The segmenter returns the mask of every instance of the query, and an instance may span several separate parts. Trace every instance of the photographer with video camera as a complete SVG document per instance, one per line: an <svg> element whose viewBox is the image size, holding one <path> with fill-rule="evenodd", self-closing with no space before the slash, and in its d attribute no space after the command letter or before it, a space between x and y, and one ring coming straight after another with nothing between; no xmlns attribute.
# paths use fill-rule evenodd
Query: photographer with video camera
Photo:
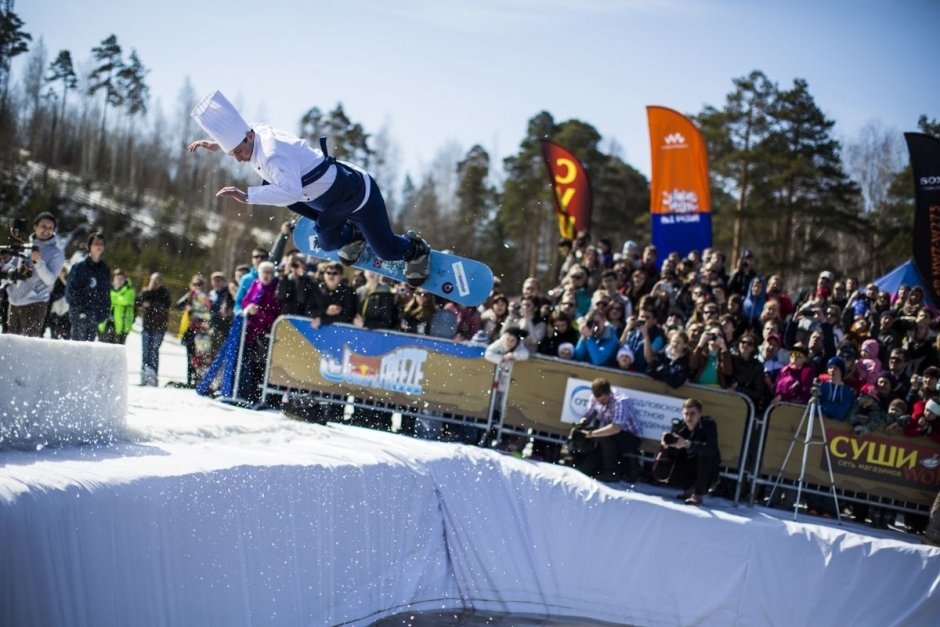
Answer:
<svg viewBox="0 0 940 627"><path fill-rule="evenodd" d="M586 413L578 422L571 435L572 443L579 443L574 447L580 450L582 459L578 460L577 467L584 474L596 477L599 481L614 482L625 480L635 483L639 474L639 465L637 457L641 443L639 422L631 399L624 394L613 392L609 380L598 378L591 383L592 397ZM623 461L624 455L630 455L626 468Z"/></svg>
<svg viewBox="0 0 940 627"><path fill-rule="evenodd" d="M2 267L2 276L7 283L6 288L9 299L9 311L7 321L7 332L26 336L41 337L44 329L52 288L65 262L64 252L59 248L55 230L57 223L52 213L44 212L36 216L33 225L33 234L28 245L18 238L21 227L16 220L10 231L15 243L9 249L13 254L12 259Z"/></svg>
<svg viewBox="0 0 940 627"><path fill-rule="evenodd" d="M653 475L658 481L684 489L677 497L690 505L702 505L704 495L717 480L719 475L720 457L716 424L712 418L702 415L702 403L696 399L690 398L684 401L682 408L682 420L675 420L671 430L663 434L661 441L661 449L654 465Z"/></svg>

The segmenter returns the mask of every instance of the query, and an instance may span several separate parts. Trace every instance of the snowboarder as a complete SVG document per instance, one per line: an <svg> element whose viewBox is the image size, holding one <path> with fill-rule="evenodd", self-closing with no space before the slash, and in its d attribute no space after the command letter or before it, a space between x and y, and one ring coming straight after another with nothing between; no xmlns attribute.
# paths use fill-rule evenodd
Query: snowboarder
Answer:
<svg viewBox="0 0 940 627"><path fill-rule="evenodd" d="M263 124L247 124L221 92L213 91L192 111L192 116L211 138L193 141L187 149L194 154L200 147L213 152L221 150L240 162L248 162L262 177L263 185L250 187L245 191L232 186L224 187L217 192L216 197L230 197L242 203L284 206L314 221L320 248L329 251L335 250L344 265L354 265L368 242L380 258L387 261L405 260L407 264L405 275L409 285L420 286L429 274L430 246L412 230L402 237L392 231L383 197L374 179L362 169L336 159L328 154L325 138L320 139L320 151L309 147L303 139Z"/></svg>

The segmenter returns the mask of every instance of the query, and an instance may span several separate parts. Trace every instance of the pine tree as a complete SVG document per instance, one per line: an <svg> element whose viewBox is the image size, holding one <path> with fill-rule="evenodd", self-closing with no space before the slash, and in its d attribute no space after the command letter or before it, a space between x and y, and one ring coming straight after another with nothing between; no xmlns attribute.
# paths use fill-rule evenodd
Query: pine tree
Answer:
<svg viewBox="0 0 940 627"><path fill-rule="evenodd" d="M342 103L338 103L333 110L324 115L318 107L312 107L301 118L300 136L308 141L309 145L315 148L319 147L319 137L327 137L330 154L339 159L354 163L368 170L374 153L369 144L370 135L366 132L361 124L352 122L345 112Z"/></svg>
<svg viewBox="0 0 940 627"><path fill-rule="evenodd" d="M483 233L495 208L496 192L488 182L490 171L490 156L480 145L474 145L457 165L458 184L456 194L457 201L456 222L464 237L454 243L453 248L458 254L475 258L479 257L483 242Z"/></svg>
<svg viewBox="0 0 940 627"><path fill-rule="evenodd" d="M23 21L11 8L11 3L7 1L0 11L0 90L0 124L6 124L8 88L11 62L14 57L28 51L29 47L27 42L32 41L32 36L22 30Z"/></svg>
<svg viewBox="0 0 940 627"><path fill-rule="evenodd" d="M839 142L831 136L834 122L826 118L813 99L805 80L796 79L791 89L780 92L771 110L772 130L764 142L770 156L770 174L765 178L763 193L773 204L774 244L770 257L773 266L806 272L833 266L835 249L833 234L839 232L858 236L867 232L866 225L860 214L859 188L846 176L841 160ZM858 271L850 267L845 270Z"/></svg>
<svg viewBox="0 0 940 627"><path fill-rule="evenodd" d="M59 83L59 97L61 101L53 116L52 131L51 135L52 140L50 164L53 169L56 165L59 142L57 130L58 123L65 118L68 91L77 88L77 77L73 65L71 54L68 50L60 50L55 60L50 65L44 81L48 84Z"/></svg>
<svg viewBox="0 0 940 627"><path fill-rule="evenodd" d="M108 106L120 107L124 100L117 77L124 66L122 58L122 50L117 40L117 36L113 34L102 41L100 45L92 49L93 60L99 64L93 69L89 76L90 84L88 90L88 95L94 95L103 89L105 94L99 138L98 166L102 166L105 141L105 134Z"/></svg>
<svg viewBox="0 0 940 627"><path fill-rule="evenodd" d="M540 240L540 236L544 231L544 224L550 220L554 221L554 202L541 151L540 140L552 138L558 130L551 113L542 111L529 120L526 136L521 143L517 154L503 160L506 177L501 205L496 216L495 227L490 235L504 238L497 243L513 253L511 261L502 267L502 260L493 260L494 272L503 276L505 289L511 292L520 288L525 277L536 275Z"/></svg>
<svg viewBox="0 0 940 627"><path fill-rule="evenodd" d="M737 199L731 246L732 266L749 234L745 232L745 225L761 214L762 208L752 202L751 194L758 181L767 175L766 168L769 156L763 151L765 141L771 130L770 110L777 96L777 86L757 69L748 75L733 80L734 90L727 95L723 109L708 106L695 118L708 147L712 188Z"/></svg>

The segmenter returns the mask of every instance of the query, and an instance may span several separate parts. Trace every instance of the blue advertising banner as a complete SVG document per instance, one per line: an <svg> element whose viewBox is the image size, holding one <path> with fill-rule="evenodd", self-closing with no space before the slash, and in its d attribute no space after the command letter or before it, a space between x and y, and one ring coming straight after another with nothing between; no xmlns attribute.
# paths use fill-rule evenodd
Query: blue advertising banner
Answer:
<svg viewBox="0 0 940 627"><path fill-rule="evenodd" d="M411 334L371 330L347 325L327 325L314 329L309 319L291 316L278 319L272 331L272 345L267 382L269 386L334 394L351 394L357 398L397 405L418 406L429 411L481 418L487 417L495 366L483 359L484 347Z"/></svg>

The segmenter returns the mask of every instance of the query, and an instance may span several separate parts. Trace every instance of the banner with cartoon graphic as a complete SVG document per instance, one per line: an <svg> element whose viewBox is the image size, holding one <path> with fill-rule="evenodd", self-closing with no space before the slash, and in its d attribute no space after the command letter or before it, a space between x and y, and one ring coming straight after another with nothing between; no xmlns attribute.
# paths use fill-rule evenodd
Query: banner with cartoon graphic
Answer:
<svg viewBox="0 0 940 627"><path fill-rule="evenodd" d="M482 358L484 347L411 334L375 331L347 325L326 325L314 330L309 319L291 316L278 318L272 331L272 341L267 380L268 386L333 394L350 395L390 405L422 408L433 414L450 414L481 419L487 419L495 366Z"/></svg>
<svg viewBox="0 0 940 627"><path fill-rule="evenodd" d="M556 202L556 212L561 237L573 240L580 231L590 231L591 224L592 194L591 186L587 174L579 160L569 150L550 140L541 140L542 152L553 188Z"/></svg>
<svg viewBox="0 0 940 627"><path fill-rule="evenodd" d="M712 234L707 149L700 132L690 120L674 110L658 106L647 106L651 152L650 206L652 243L657 247L661 260L670 252L677 251L682 257L692 250L701 250L712 245Z"/></svg>

